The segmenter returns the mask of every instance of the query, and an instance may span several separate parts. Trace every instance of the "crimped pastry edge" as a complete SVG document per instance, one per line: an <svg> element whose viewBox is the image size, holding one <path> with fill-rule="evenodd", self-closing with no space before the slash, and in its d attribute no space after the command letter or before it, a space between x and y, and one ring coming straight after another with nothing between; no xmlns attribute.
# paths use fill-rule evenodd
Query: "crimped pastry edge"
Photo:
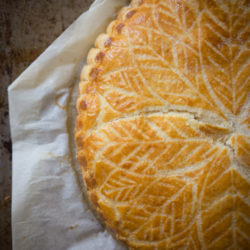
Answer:
<svg viewBox="0 0 250 250"><path fill-rule="evenodd" d="M79 86L79 90L80 96L84 94L86 89L84 86L88 85L89 87L93 82L91 72L98 74L98 71L95 72L95 69L98 69L99 59L102 58L101 52L105 54L111 44L112 47L112 38L116 31L116 27L120 24L124 22L126 23L126 16L131 10L135 10L138 5L133 5L133 3L138 3L142 1L133 1L128 7L124 7L120 12L116 20L110 23L108 27L106 32L98 36L95 44L95 48L91 49L88 55L87 65L83 68L82 72L81 83ZM110 222L113 222L108 218L104 218L104 217L100 208L98 208L97 199L98 199L94 184L95 180L94 176L91 175L91 171L87 169L87 163L79 161L79 162L83 170L82 170L84 182L87 189L88 197L96 211L102 219L101 222L103 224L105 223L108 228L112 231L116 238L121 240L129 244L132 244L131 248L133 249L139 247L138 245L133 245L131 241L119 235L119 231L116 231L114 227L112 227ZM83 109L80 104L78 107L78 113L85 112L84 106ZM80 142L78 149L83 151L83 146ZM95 132L95 127L90 130ZM81 101L81 99L79 96L78 100Z"/></svg>
<svg viewBox="0 0 250 250"><path fill-rule="evenodd" d="M98 68L98 64L102 63L97 57L102 57L101 55L103 52L105 57L105 50L109 49L112 45L112 41L113 37L117 32L114 28L125 21L130 18L129 12L136 10L139 6L143 4L144 0L131 0L131 3L129 5L125 6L119 11L116 19L110 22L106 29L106 32L98 35L93 46L88 53L87 58L87 64L82 68L80 76L80 81L78 87L78 95L76 107L77 109L77 118L81 112L86 112L84 108L80 104L81 99L81 95L85 94L85 88L93 79L93 71ZM94 177L89 173L85 157L80 155L80 152L83 151L84 147L81 140L82 140L81 136L77 135L80 130L77 125L77 121L76 120L75 131L75 138L77 150L77 157L78 163L80 167L86 191L90 205L94 212L97 216L101 224L105 224L107 228L117 239L126 244L129 249L133 249L128 243L127 239L121 236L115 228L111 226L111 222L103 215L101 210L98 206L97 201L97 196L93 185L95 181Z"/></svg>

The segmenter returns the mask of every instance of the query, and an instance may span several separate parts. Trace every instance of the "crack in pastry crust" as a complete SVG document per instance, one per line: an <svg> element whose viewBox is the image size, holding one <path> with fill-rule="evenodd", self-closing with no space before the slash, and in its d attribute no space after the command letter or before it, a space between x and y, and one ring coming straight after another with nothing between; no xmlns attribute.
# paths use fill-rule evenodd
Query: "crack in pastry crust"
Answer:
<svg viewBox="0 0 250 250"><path fill-rule="evenodd" d="M82 70L77 105L78 115L75 135L78 151L77 156L82 172L88 195L95 208L111 230L132 249L226 249L246 249L250 243L249 184L250 177L249 96L250 83L249 78L249 21L250 9L248 1L209 1L187 0L180 1L148 0L137 0L122 9L116 20L110 23L105 34L101 34L97 39L94 48L89 51L86 65Z"/></svg>

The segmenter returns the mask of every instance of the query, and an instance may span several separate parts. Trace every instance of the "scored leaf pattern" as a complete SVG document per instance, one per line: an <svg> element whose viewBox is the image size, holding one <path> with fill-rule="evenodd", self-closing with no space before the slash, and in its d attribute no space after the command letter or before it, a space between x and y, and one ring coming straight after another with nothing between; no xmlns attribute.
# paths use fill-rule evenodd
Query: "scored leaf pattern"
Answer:
<svg viewBox="0 0 250 250"><path fill-rule="evenodd" d="M111 226L116 228L131 244L145 244L150 241L170 248L180 246L190 246L190 248L224 248L232 245L237 246L247 244L249 237L249 194L249 183L235 170L230 158L230 151L224 144L212 142L199 128L199 123L190 118L184 118L175 114L170 115L151 115L132 118L125 118L101 128L87 138L86 143L86 151L91 153L87 156L88 168L95 177L97 187L96 192L100 198L99 205L105 218L109 217L110 209L115 212ZM92 143L98 144L98 149L92 150ZM114 223L119 220L118 226ZM237 234L241 235L240 239Z"/></svg>
<svg viewBox="0 0 250 250"><path fill-rule="evenodd" d="M124 111L129 112L151 106L152 101L158 100L158 105L168 106L177 105L185 111L187 107L196 110L200 108L214 112L227 119L238 114L243 106L247 104L247 94L250 87L249 72L250 68L249 59L250 54L249 33L249 9L246 1L226 1L226 3L217 1L163 1L156 1L156 3L142 7L143 13L134 16L124 28L122 39L129 48L120 46L120 40L113 42L118 44L114 49L107 51L107 55L104 59L103 73L100 77L100 86L99 91L117 112ZM118 64L114 65L109 62L114 56Z"/></svg>
<svg viewBox="0 0 250 250"><path fill-rule="evenodd" d="M115 230L119 238L127 242L132 249L247 249L250 243L250 191L249 177L250 171L249 113L250 31L250 7L248 1L243 1L155 0L145 0L129 18L118 19L119 31L114 27L112 32L114 36L111 47L104 50L105 56L99 66L100 72L97 78L89 81L86 93L80 97L86 105L86 113L79 115L82 126L89 123L84 139L82 152L87 162L87 169L84 173L85 182L90 193L95 194L97 207L109 226ZM125 24L119 27L119 22Z"/></svg>

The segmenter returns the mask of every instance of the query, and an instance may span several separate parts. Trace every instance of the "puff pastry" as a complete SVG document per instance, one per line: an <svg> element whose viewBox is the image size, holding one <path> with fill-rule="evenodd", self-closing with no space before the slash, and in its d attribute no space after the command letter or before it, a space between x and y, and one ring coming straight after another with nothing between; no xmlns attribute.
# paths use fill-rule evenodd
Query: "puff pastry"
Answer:
<svg viewBox="0 0 250 250"><path fill-rule="evenodd" d="M90 50L86 66L82 69L77 106L78 113L75 135L78 151L77 155L90 201L108 226L120 240L124 241L130 249L250 249L250 202L249 198L250 164L250 122L249 39L250 1L238 0L227 1L219 0L137 0L121 10L116 20L110 23L105 34L101 34L96 41L95 48Z"/></svg>

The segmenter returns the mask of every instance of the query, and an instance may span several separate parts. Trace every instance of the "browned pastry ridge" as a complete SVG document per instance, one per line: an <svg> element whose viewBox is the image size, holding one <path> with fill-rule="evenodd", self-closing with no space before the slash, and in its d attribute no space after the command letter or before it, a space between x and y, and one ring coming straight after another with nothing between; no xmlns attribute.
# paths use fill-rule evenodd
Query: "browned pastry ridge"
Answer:
<svg viewBox="0 0 250 250"><path fill-rule="evenodd" d="M250 114L249 96L250 48L250 1L238 0L227 1L169 0L141 0L134 1L120 12L117 19L108 26L107 33L98 37L94 48L90 50L87 63L82 72L77 105L78 114L75 135L78 151L77 155L89 198L109 228L113 230L117 238L126 242L129 249L249 249L250 245L250 183Z"/></svg>

